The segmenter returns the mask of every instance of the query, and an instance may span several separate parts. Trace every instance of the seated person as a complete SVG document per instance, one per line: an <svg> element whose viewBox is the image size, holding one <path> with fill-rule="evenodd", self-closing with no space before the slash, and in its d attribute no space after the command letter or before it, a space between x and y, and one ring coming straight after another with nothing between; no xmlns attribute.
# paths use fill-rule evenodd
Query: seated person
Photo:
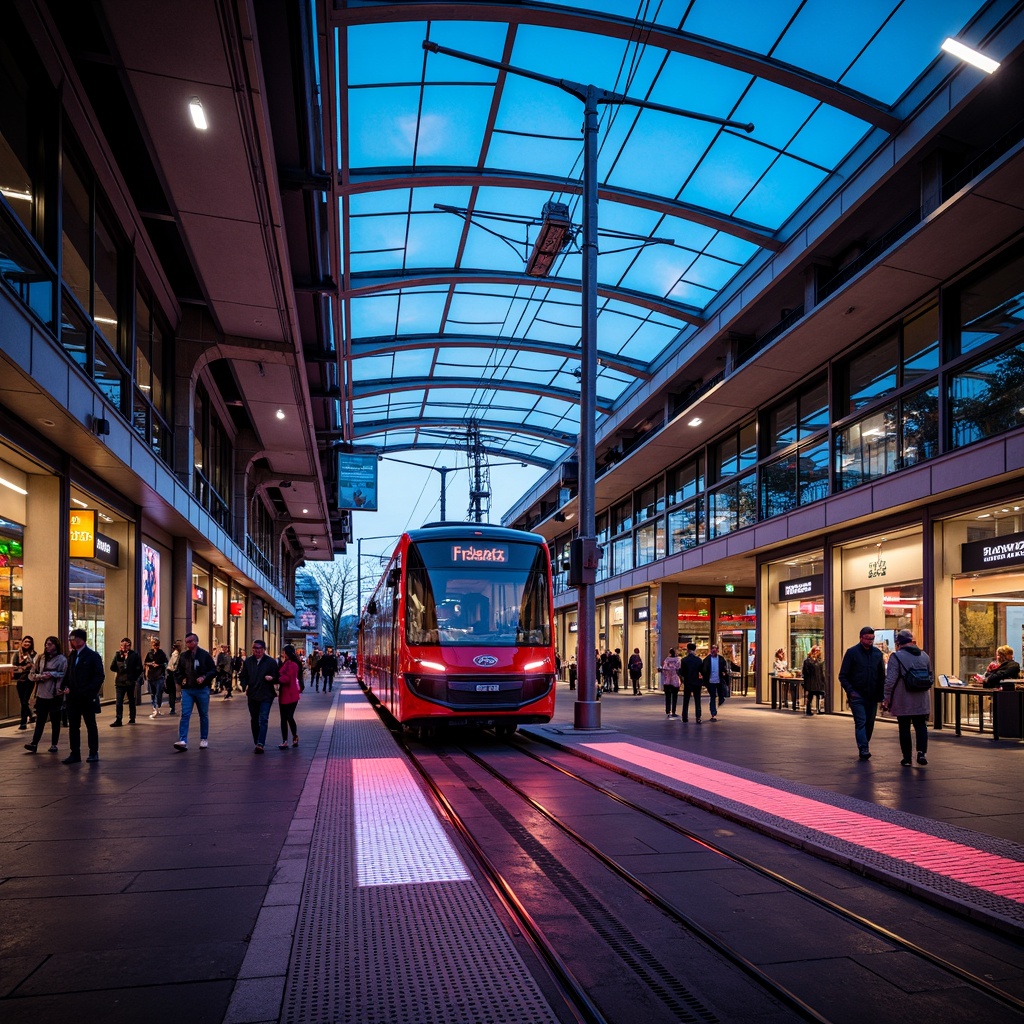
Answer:
<svg viewBox="0 0 1024 1024"><path fill-rule="evenodd" d="M1020 667L1013 657L1014 652L1011 647L1005 645L997 648L996 653L996 661L992 663L983 678L983 684L984 688L1011 690L1015 688L1012 680L1020 678Z"/></svg>

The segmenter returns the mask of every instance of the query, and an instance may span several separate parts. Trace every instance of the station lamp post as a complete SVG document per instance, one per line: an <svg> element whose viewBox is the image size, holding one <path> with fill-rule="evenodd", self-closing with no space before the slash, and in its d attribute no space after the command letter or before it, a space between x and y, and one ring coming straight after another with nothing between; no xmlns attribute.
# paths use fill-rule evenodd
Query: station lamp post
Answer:
<svg viewBox="0 0 1024 1024"><path fill-rule="evenodd" d="M598 729L601 725L596 676L595 589L599 551L596 535L595 484L596 471L595 458L597 350L597 282L598 226L597 205L598 105L625 105L668 113L692 119L751 132L753 125L636 99L609 90L557 78L451 49L424 39L422 46L426 50L551 85L584 102L583 205L581 315L581 390L578 450L579 466L579 537L572 551L574 564L570 571L578 592L578 695L574 710L574 724L577 729Z"/></svg>

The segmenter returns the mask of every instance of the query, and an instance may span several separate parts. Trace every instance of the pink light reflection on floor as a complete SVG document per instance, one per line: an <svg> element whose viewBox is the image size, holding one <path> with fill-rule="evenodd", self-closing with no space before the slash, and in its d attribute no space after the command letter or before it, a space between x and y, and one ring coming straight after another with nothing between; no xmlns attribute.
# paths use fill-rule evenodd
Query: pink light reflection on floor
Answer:
<svg viewBox="0 0 1024 1024"><path fill-rule="evenodd" d="M766 811L793 822L1013 901L1024 904L1024 864L970 847L795 794L789 793L678 757L654 751L627 742L584 743L581 745L706 791L710 797L719 796L758 810ZM685 764L685 773L679 770Z"/></svg>

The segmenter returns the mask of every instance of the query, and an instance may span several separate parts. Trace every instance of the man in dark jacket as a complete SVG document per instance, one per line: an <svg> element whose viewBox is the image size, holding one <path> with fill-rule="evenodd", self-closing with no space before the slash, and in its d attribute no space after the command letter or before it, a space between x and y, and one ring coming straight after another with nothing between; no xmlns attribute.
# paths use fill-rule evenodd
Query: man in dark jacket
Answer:
<svg viewBox="0 0 1024 1024"><path fill-rule="evenodd" d="M185 649L179 657L175 671L175 677L181 694L181 709L179 723L179 738L173 745L179 751L187 751L189 724L193 706L198 707L201 729L200 748L205 749L208 745L210 686L216 675L216 666L209 652L199 647L198 634L190 633L184 639Z"/></svg>
<svg viewBox="0 0 1024 1024"><path fill-rule="evenodd" d="M717 708L723 697L722 685L729 686L731 678L729 664L726 658L720 655L718 646L715 644L710 647L709 656L703 659L701 671L702 682L709 692L709 709L712 722L717 721Z"/></svg>
<svg viewBox="0 0 1024 1024"><path fill-rule="evenodd" d="M136 721L137 701L137 686L140 685L143 674L143 664L139 654L132 649L131 640L125 636L120 643L119 651L115 655L110 665L110 671L115 672L115 687L116 697L115 720L110 723L111 727L121 727L123 723L123 707L126 696L129 704L129 724L134 725Z"/></svg>
<svg viewBox="0 0 1024 1024"><path fill-rule="evenodd" d="M839 681L845 692L854 721L856 741L861 761L871 758L869 747L879 703L883 697L885 681L885 667L882 654L874 645L875 632L871 626L864 626L860 632L860 642L846 651L839 672Z"/></svg>
<svg viewBox="0 0 1024 1024"><path fill-rule="evenodd" d="M267 734L270 710L276 695L276 690L279 680L279 665L276 659L267 655L264 642L256 639L252 645L252 654L243 664L240 681L240 685L247 698L255 754L263 754Z"/></svg>
<svg viewBox="0 0 1024 1024"><path fill-rule="evenodd" d="M682 708L682 719L684 723L688 721L689 705L692 697L694 705L696 723L702 723L702 701L701 694L703 665L701 660L696 654L696 643L687 643L686 652L680 664L679 674L682 684L683 699Z"/></svg>
<svg viewBox="0 0 1024 1024"><path fill-rule="evenodd" d="M62 693L66 698L69 728L70 756L62 761L65 765L81 762L81 722L85 720L89 750L87 762L98 762L98 735L95 707L105 676L103 661L99 654L86 645L87 633L82 629L75 629L70 632L69 641L71 652L68 657L68 668L64 678Z"/></svg>
<svg viewBox="0 0 1024 1024"><path fill-rule="evenodd" d="M334 675L338 670L338 661L333 646L328 646L319 663L319 667L322 674L324 686L324 692L331 692L333 688Z"/></svg>
<svg viewBox="0 0 1024 1024"><path fill-rule="evenodd" d="M640 682L643 672L643 661L641 657L639 648L634 648L634 651L628 660L627 667L633 689L633 695L641 695Z"/></svg>

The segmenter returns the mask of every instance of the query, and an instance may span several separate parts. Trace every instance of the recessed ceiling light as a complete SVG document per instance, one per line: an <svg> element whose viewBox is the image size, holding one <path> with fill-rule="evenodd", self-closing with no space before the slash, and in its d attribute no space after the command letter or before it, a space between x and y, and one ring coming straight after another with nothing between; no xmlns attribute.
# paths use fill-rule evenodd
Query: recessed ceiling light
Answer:
<svg viewBox="0 0 1024 1024"><path fill-rule="evenodd" d="M208 127L208 123L203 106L198 97L192 97L189 103L189 112L194 125L198 130L206 130Z"/></svg>
<svg viewBox="0 0 1024 1024"><path fill-rule="evenodd" d="M699 417L695 417L688 422L688 426L695 427L699 426L704 421Z"/></svg>
<svg viewBox="0 0 1024 1024"><path fill-rule="evenodd" d="M285 417L285 414L282 409L278 409L276 413L276 418L282 421Z"/></svg>
<svg viewBox="0 0 1024 1024"><path fill-rule="evenodd" d="M40 418L38 422L42 425L49 428L56 426L56 422L51 419L47 418Z"/></svg>
<svg viewBox="0 0 1024 1024"><path fill-rule="evenodd" d="M302 510L303 514L308 514L308 510L307 508L303 508Z"/></svg>
<svg viewBox="0 0 1024 1024"><path fill-rule="evenodd" d="M28 494L27 490L0 476L0 485L1 485L24 496Z"/></svg>

